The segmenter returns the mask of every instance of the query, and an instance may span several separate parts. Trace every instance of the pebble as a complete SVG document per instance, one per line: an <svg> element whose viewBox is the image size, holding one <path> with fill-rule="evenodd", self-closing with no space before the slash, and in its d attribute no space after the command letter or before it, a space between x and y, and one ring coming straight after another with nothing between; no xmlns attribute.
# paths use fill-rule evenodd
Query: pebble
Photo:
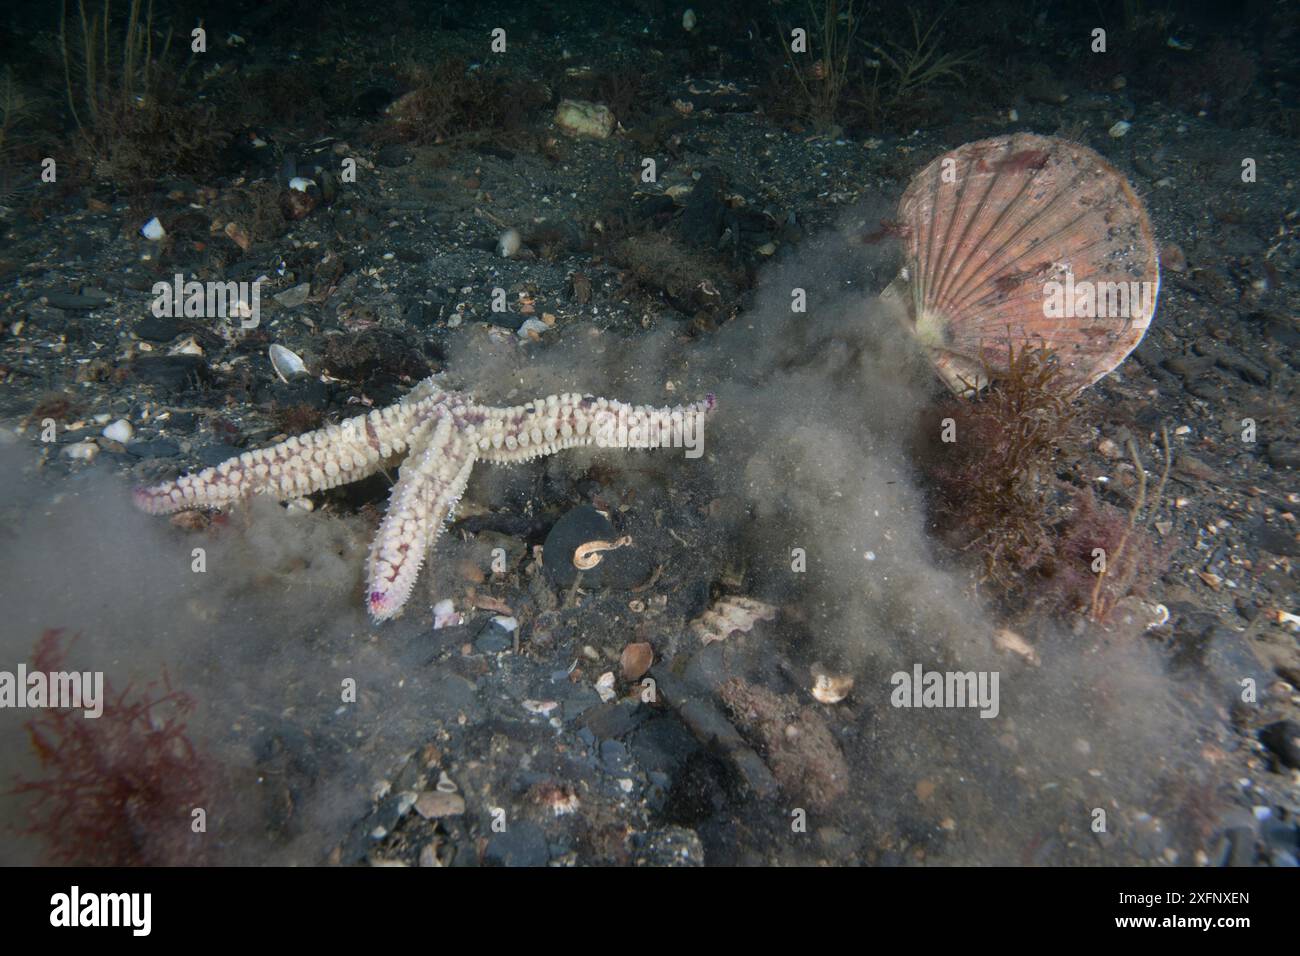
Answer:
<svg viewBox="0 0 1300 956"><path fill-rule="evenodd" d="M654 652L651 644L644 642L636 642L625 645L620 658L620 666L623 679L629 681L637 681L648 672L654 660Z"/></svg>
<svg viewBox="0 0 1300 956"><path fill-rule="evenodd" d="M480 653L490 654L501 653L513 648L513 639L511 631L497 623L499 619L492 619L479 633L474 641L474 648Z"/></svg>
<svg viewBox="0 0 1300 956"><path fill-rule="evenodd" d="M1126 135L1133 125L1129 122L1124 120L1120 120L1110 127L1109 134L1112 138L1121 138Z"/></svg>
<svg viewBox="0 0 1300 956"><path fill-rule="evenodd" d="M273 296L274 301L286 308L292 308L303 304L307 301L310 291L310 283L303 283L281 292Z"/></svg>
<svg viewBox="0 0 1300 956"><path fill-rule="evenodd" d="M138 338L150 342L163 343L170 342L185 331L185 326L178 320L172 318L151 316L146 317L136 324L133 330Z"/></svg>
<svg viewBox="0 0 1300 956"><path fill-rule="evenodd" d="M433 790L419 794L414 803L415 810L423 819L437 819L445 817L464 815L465 810L465 801L461 794L444 792Z"/></svg>
<svg viewBox="0 0 1300 956"><path fill-rule="evenodd" d="M548 578L558 587L572 586L578 572L572 561L575 551L582 545L596 540L613 541L620 537L608 520L592 506L584 505L570 510L557 521L548 534L543 545L543 566ZM601 561L594 567L582 572L583 587L606 587L624 589L636 586L648 578L652 570L648 555L634 544L605 552Z"/></svg>
<svg viewBox="0 0 1300 956"><path fill-rule="evenodd" d="M109 440L125 444L131 439L134 433L133 426L126 419L118 419L105 427L102 431L102 435Z"/></svg>
<svg viewBox="0 0 1300 956"><path fill-rule="evenodd" d="M1300 724L1292 720L1280 720L1263 728L1260 732L1260 740L1283 766L1293 769L1300 769Z"/></svg>
<svg viewBox="0 0 1300 956"><path fill-rule="evenodd" d="M46 304L52 307L68 311L89 311L105 304L105 300L100 297L58 292L47 292L44 296Z"/></svg>
<svg viewBox="0 0 1300 956"><path fill-rule="evenodd" d="M549 848L543 831L538 825L529 821L515 821L510 823L505 832L493 836L484 851L483 858L485 865L520 867L543 867L549 862Z"/></svg>
<svg viewBox="0 0 1300 956"><path fill-rule="evenodd" d="M518 336L523 339L536 338L547 331L549 327L545 322L537 318L529 318L523 322L517 331Z"/></svg>
<svg viewBox="0 0 1300 956"><path fill-rule="evenodd" d="M147 459L160 458L169 458L179 455L180 449L176 442L164 439L157 439L153 440L135 441L126 444L126 452L134 457Z"/></svg>
<svg viewBox="0 0 1300 956"><path fill-rule="evenodd" d="M83 460L88 461L93 460L99 451L99 447L94 442L86 441L81 441L64 447L63 454L67 457L74 460Z"/></svg>

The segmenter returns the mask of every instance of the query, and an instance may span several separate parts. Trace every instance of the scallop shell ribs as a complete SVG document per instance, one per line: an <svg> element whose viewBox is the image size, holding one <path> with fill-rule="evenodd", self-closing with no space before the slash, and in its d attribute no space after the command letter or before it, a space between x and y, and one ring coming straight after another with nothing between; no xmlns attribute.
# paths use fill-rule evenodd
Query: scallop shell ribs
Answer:
<svg viewBox="0 0 1300 956"><path fill-rule="evenodd" d="M1050 348L1062 369L1062 385L1072 391L1085 388L1116 367L1139 344L1154 314L1159 283L1157 250L1145 208L1122 174L1090 148L1055 138L1021 133L967 144L934 160L914 177L900 201L899 223L905 250L905 268L884 295L902 304L910 328L949 387L961 394L987 384L987 372L1005 369L1012 350Z"/></svg>

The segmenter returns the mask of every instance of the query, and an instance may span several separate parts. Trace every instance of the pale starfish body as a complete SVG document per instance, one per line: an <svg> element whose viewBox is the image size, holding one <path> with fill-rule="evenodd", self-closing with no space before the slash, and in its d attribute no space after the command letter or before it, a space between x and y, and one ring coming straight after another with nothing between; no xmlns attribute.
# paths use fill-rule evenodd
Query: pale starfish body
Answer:
<svg viewBox="0 0 1300 956"><path fill-rule="evenodd" d="M157 515L192 508L220 508L259 493L286 500L358 480L374 473L399 455L404 459L367 561L367 604L372 617L379 622L397 614L410 597L424 558L464 491L474 464L480 460L499 463L520 462L575 446L613 443L634 435L633 447L658 447L685 434L702 435L702 422L716 405L712 395L693 405L664 408L637 406L575 394L555 395L519 406L503 408L479 405L466 393L442 389L432 378L422 381L397 404L255 451L247 452L199 472L134 492L137 507Z"/></svg>

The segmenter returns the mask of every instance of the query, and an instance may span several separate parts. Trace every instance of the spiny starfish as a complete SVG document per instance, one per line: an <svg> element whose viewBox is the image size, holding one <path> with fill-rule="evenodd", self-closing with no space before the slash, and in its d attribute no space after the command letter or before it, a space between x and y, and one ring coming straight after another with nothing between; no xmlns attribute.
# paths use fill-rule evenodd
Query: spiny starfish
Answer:
<svg viewBox="0 0 1300 956"><path fill-rule="evenodd" d="M578 394L555 395L510 408L479 405L465 392L444 390L431 377L419 383L399 403L290 439L265 449L243 453L216 466L133 493L136 505L151 514L164 514L192 508L220 508L259 493L289 499L359 480L374 473L401 455L404 460L367 560L367 604L373 619L380 622L397 614L409 598L426 554L463 493L476 460L514 464L576 446L597 444L647 448L686 443L688 450L703 437L703 422L716 404L713 396L692 405L663 408L636 406Z"/></svg>

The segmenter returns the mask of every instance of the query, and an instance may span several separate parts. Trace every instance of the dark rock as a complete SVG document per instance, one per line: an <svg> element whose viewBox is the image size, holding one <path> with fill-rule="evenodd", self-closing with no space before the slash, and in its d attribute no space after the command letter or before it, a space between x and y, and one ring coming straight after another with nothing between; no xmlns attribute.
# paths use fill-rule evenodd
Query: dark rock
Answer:
<svg viewBox="0 0 1300 956"><path fill-rule="evenodd" d="M1215 360L1218 367L1234 372L1245 381L1251 384L1266 386L1271 378L1267 369L1235 353L1224 352L1217 355Z"/></svg>
<svg viewBox="0 0 1300 956"><path fill-rule="evenodd" d="M1270 339L1278 344L1291 348L1300 347L1300 324L1294 318L1280 313L1270 312L1255 312L1246 317L1262 325L1264 334Z"/></svg>
<svg viewBox="0 0 1300 956"><path fill-rule="evenodd" d="M58 292L45 292L44 297L49 306L67 311L89 311L105 305L105 298L97 296Z"/></svg>
<svg viewBox="0 0 1300 956"><path fill-rule="evenodd" d="M1267 726L1260 731L1259 739L1283 766L1293 769L1300 769L1300 724L1292 720L1281 720Z"/></svg>
<svg viewBox="0 0 1300 956"><path fill-rule="evenodd" d="M1274 441L1269 443L1266 454L1269 462L1274 468L1300 469L1300 444L1285 442Z"/></svg>
<svg viewBox="0 0 1300 956"><path fill-rule="evenodd" d="M627 761L629 756L628 748L621 741L614 739L605 739L600 746L600 757L607 770L613 773L623 772L626 768Z"/></svg>
<svg viewBox="0 0 1300 956"><path fill-rule="evenodd" d="M620 536L610 522L598 511L590 506L581 506L571 510L557 521L545 539L543 551L543 565L549 580L560 587L571 587L579 571L573 564L573 555L579 547L593 541L614 541ZM647 579L652 571L649 556L634 544L603 552L602 560L592 568L582 572L584 586L624 589L634 587Z"/></svg>
<svg viewBox="0 0 1300 956"><path fill-rule="evenodd" d="M179 447L175 442L165 439L157 439L153 440L135 441L126 444L126 450L129 454L139 458L167 458L177 456L180 451Z"/></svg>
<svg viewBox="0 0 1300 956"><path fill-rule="evenodd" d="M587 710L578 720L578 726L588 728L599 740L620 738L632 731L647 718L638 702L626 702L613 700Z"/></svg>
<svg viewBox="0 0 1300 956"><path fill-rule="evenodd" d="M387 89L380 87L369 87L357 95L353 102L353 115L364 118L374 118L380 115L383 111L393 100L393 94Z"/></svg>
<svg viewBox="0 0 1300 956"><path fill-rule="evenodd" d="M1169 371L1185 380L1194 380L1200 376L1213 365L1213 360L1209 358L1200 358L1188 356L1174 356L1165 359L1163 365Z"/></svg>
<svg viewBox="0 0 1300 956"><path fill-rule="evenodd" d="M549 861L549 848L544 834L540 827L529 821L507 821L505 832L492 835L484 851L483 864L494 866L529 867L545 866Z"/></svg>
<svg viewBox="0 0 1300 956"><path fill-rule="evenodd" d="M644 197L637 202L634 207L634 214L637 219L644 221L667 221L675 212L676 206L671 196L664 194L653 194Z"/></svg>
<svg viewBox="0 0 1300 956"><path fill-rule="evenodd" d="M479 653L492 654L504 652L513 648L513 635L494 620L490 620L478 634L474 641L474 647Z"/></svg>
<svg viewBox="0 0 1300 956"><path fill-rule="evenodd" d="M721 235L727 211L725 200L725 178L720 170L715 167L710 167L702 172L691 193L687 196L684 209L677 223L678 234L683 242L704 249L714 249Z"/></svg>
<svg viewBox="0 0 1300 956"><path fill-rule="evenodd" d="M185 324L173 318L154 316L150 315L138 322L134 328L134 332L140 339L151 342L162 343L170 342L185 331Z"/></svg>
<svg viewBox="0 0 1300 956"><path fill-rule="evenodd" d="M285 383L277 379L268 386L265 397L258 389L258 400L268 398L281 408L304 406L319 410L325 410L330 405L330 390L327 384L313 377L308 377Z"/></svg>
<svg viewBox="0 0 1300 956"><path fill-rule="evenodd" d="M398 144L391 144L380 149L376 158L377 165L393 168L404 166L410 162L412 158L411 151L405 146Z"/></svg>
<svg viewBox="0 0 1300 956"><path fill-rule="evenodd" d="M660 867L702 867L705 861L704 847L701 838L694 830L679 826L667 826L638 836L634 845L633 865Z"/></svg>
<svg viewBox="0 0 1300 956"><path fill-rule="evenodd" d="M1224 862L1227 867L1248 867L1254 865L1256 857L1255 833L1253 829L1246 827L1234 827L1227 832L1226 836L1228 844Z"/></svg>
<svg viewBox="0 0 1300 956"><path fill-rule="evenodd" d="M225 444L212 444L198 450L195 455L200 467L213 467L225 461L242 453L245 449Z"/></svg>
<svg viewBox="0 0 1300 956"><path fill-rule="evenodd" d="M1297 539L1295 534L1284 528L1271 525L1260 525L1252 536L1253 544L1260 549L1276 555L1290 557L1300 557L1300 543Z"/></svg>
<svg viewBox="0 0 1300 956"><path fill-rule="evenodd" d="M1240 702L1244 680L1251 679L1260 698L1269 680L1269 672L1242 635L1219 621L1214 614L1196 611L1179 616L1173 632L1174 651L1172 661L1176 669L1189 670L1199 674L1232 703Z"/></svg>
<svg viewBox="0 0 1300 956"><path fill-rule="evenodd" d="M137 379L144 384L156 386L167 391L180 392L192 390L208 383L212 377L207 364L202 357L191 355L170 355L166 356L142 356L135 359L130 368Z"/></svg>
<svg viewBox="0 0 1300 956"><path fill-rule="evenodd" d="M649 720L629 737L629 742L638 764L652 774L658 772L667 774L671 777L681 766L689 754L699 746L687 728L674 716L670 714Z"/></svg>
<svg viewBox="0 0 1300 956"><path fill-rule="evenodd" d="M711 693L694 690L687 684L672 678L662 667L651 672L660 690L698 741L708 747L711 752L725 756L750 792L759 799L774 800L779 792L779 785L762 758L753 750L734 726L713 703Z"/></svg>

